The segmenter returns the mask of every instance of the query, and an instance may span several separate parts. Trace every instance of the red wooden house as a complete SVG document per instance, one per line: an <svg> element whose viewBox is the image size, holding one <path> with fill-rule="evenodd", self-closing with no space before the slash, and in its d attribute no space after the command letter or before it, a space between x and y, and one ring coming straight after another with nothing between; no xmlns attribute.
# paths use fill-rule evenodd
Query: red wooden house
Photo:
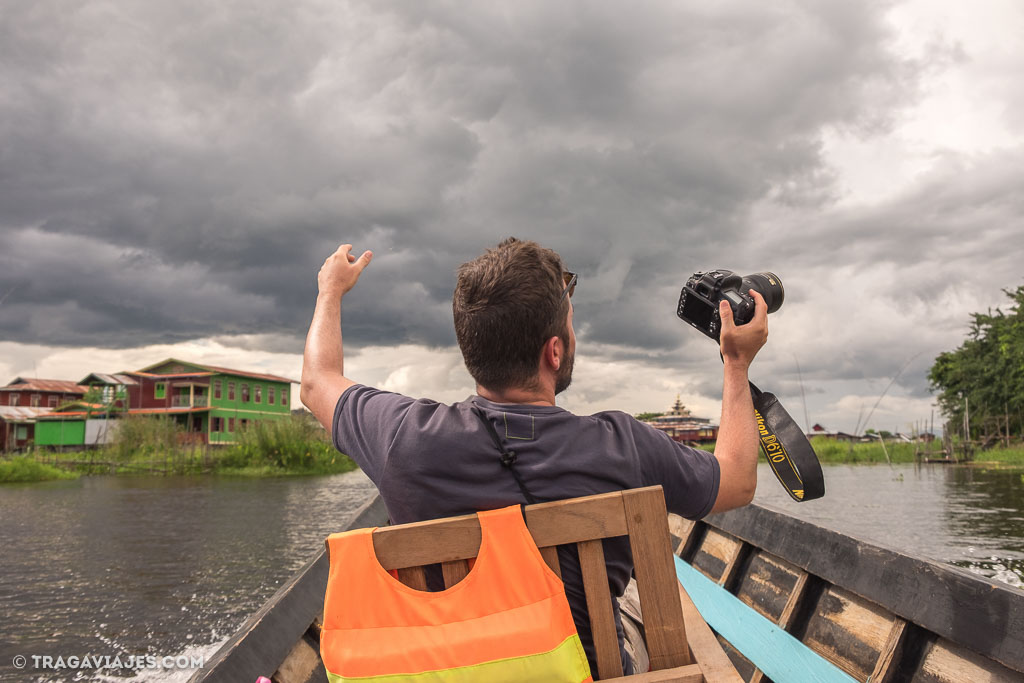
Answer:
<svg viewBox="0 0 1024 683"><path fill-rule="evenodd" d="M35 420L39 415L45 414L66 403L79 400L84 396L87 388L70 381L26 378L18 377L5 386L0 387L0 451L24 448L33 440Z"/></svg>

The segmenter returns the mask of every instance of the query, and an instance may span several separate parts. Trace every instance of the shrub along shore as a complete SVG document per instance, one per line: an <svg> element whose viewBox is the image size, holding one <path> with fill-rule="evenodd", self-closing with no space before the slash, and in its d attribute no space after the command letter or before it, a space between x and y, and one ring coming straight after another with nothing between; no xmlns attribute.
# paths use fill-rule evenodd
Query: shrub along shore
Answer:
<svg viewBox="0 0 1024 683"><path fill-rule="evenodd" d="M930 445L909 443L902 441L887 441L883 444L878 441L859 443L843 442L823 437L816 437L811 440L811 444L822 464L862 464L913 463L917 461L916 452L921 449L923 457L937 459L943 457L940 444L936 441ZM1018 444L1007 448L996 448L989 450L975 452L972 460L964 464L981 464L1000 463L1013 466L1024 466L1024 445ZM709 451L713 451L714 444L700 446ZM959 453L958 446L954 441L954 449Z"/></svg>
<svg viewBox="0 0 1024 683"><path fill-rule="evenodd" d="M144 417L125 417L113 443L89 451L68 452L37 451L0 461L0 483L74 478L83 474L211 474L242 476L261 476L316 475L343 473L355 469L356 465L349 457L338 452L330 442L323 428L310 415L293 415L285 419L261 421L238 433L236 444L218 447L186 443L185 433L170 420Z"/></svg>
<svg viewBox="0 0 1024 683"><path fill-rule="evenodd" d="M213 474L243 476L324 475L351 471L357 467L349 457L336 451L321 426L309 415L294 415L287 419L260 422L239 433L236 444L220 447L183 445L174 423L152 418L127 418L114 443L86 452L37 452L0 460L0 483L74 478L82 474ZM811 442L822 464L862 464L913 463L918 445L900 441L885 442L850 443L819 437ZM1000 464L1013 467L1024 467L1024 444L977 452L971 462L977 464ZM925 457L940 458L939 444L935 443ZM715 444L705 444L700 447L712 452Z"/></svg>

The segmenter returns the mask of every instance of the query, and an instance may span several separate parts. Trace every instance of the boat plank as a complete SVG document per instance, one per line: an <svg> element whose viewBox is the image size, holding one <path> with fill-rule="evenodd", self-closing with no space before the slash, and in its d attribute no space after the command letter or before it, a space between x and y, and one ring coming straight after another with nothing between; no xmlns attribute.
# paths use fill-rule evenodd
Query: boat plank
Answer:
<svg viewBox="0 0 1024 683"><path fill-rule="evenodd" d="M996 660L1013 670L1024 671L1024 601L1019 590L931 560L911 557L756 505L707 517L708 523L769 552L825 580L876 604L885 605L890 612L967 649Z"/></svg>
<svg viewBox="0 0 1024 683"><path fill-rule="evenodd" d="M276 683L309 683L315 679L326 679L326 674L323 668L321 659L317 650L308 643L305 638L300 638L295 645L280 667L273 675L272 680Z"/></svg>
<svg viewBox="0 0 1024 683"><path fill-rule="evenodd" d="M806 645L859 680L864 681L870 676L883 652L893 626L893 616L881 608L841 588L833 586L822 593L808 622L803 640Z"/></svg>
<svg viewBox="0 0 1024 683"><path fill-rule="evenodd" d="M1021 673L1012 671L995 662L989 660L947 641L940 640L929 645L918 670L910 679L914 683L963 683L967 681L974 683L1019 683L1024 677Z"/></svg>
<svg viewBox="0 0 1024 683"><path fill-rule="evenodd" d="M893 623L888 639L869 679L873 683L891 683L894 679L895 671L898 665L902 651L908 622L897 617Z"/></svg>
<svg viewBox="0 0 1024 683"><path fill-rule="evenodd" d="M682 585L677 583L688 636L689 647L705 678L710 683L742 683L742 679L731 662L709 626Z"/></svg>
<svg viewBox="0 0 1024 683"><path fill-rule="evenodd" d="M789 630L795 614L806 593L809 575L805 572L798 570L799 573L784 607L777 621L779 627L787 631ZM763 672L756 668L748 683L761 683L764 678Z"/></svg>
<svg viewBox="0 0 1024 683"><path fill-rule="evenodd" d="M748 606L677 556L676 561L677 576L701 615L707 620L707 624L725 638L739 651L774 680L790 683L852 683L856 680L771 622L752 610ZM688 631L693 648L694 635ZM701 655L695 649L694 653L700 661Z"/></svg>

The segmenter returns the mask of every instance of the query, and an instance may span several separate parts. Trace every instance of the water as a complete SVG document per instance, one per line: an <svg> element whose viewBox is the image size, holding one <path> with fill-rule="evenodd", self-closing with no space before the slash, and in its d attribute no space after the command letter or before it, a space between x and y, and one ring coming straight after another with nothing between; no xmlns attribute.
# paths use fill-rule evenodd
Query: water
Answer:
<svg viewBox="0 0 1024 683"><path fill-rule="evenodd" d="M320 548L326 535L337 530L375 489L361 472L326 477L259 479L204 477L85 477L78 481L1 486L0 496L0 680L50 681L99 680L95 671L19 672L12 668L14 656L122 656L135 655L174 656L184 653L209 656L241 623ZM191 670L103 671L106 676L134 675L139 680L186 680Z"/></svg>
<svg viewBox="0 0 1024 683"><path fill-rule="evenodd" d="M374 489L360 472L326 477L263 479L203 477L87 477L77 481L0 486L0 680L51 681L100 680L183 681L192 670L103 671L17 671L11 666L15 655L208 656L260 605L321 547L325 535L337 530ZM767 468L761 467L757 502L882 545L952 563L1017 586L1024 575L1024 470L902 465L898 466L827 466L825 499L798 504L789 499Z"/></svg>
<svg viewBox="0 0 1024 683"><path fill-rule="evenodd" d="M792 501L765 466L759 467L759 483L755 501L786 513L907 554L926 557L963 567L977 574L998 580L1019 588L1024 580L1024 469L966 466L905 464L892 466L829 466L825 468L826 494L822 499L800 503Z"/></svg>

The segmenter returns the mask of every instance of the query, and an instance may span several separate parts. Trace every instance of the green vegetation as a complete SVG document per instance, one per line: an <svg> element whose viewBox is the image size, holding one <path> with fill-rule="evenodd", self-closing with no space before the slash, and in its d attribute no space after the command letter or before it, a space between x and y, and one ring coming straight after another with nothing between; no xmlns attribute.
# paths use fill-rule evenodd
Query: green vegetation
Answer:
<svg viewBox="0 0 1024 683"><path fill-rule="evenodd" d="M80 474L40 463L28 456L20 456L7 460L0 460L0 483L33 482L62 479L76 479Z"/></svg>
<svg viewBox="0 0 1024 683"><path fill-rule="evenodd" d="M325 431L311 415L300 415L281 420L268 420L259 422L240 433L236 444L228 447L218 459L217 470L226 473L264 476L270 474L328 474L345 472L355 469L356 465L349 457L338 452L330 442Z"/></svg>
<svg viewBox="0 0 1024 683"><path fill-rule="evenodd" d="M664 415L664 412L644 412L634 415L635 419L642 421L648 421L653 419Z"/></svg>
<svg viewBox="0 0 1024 683"><path fill-rule="evenodd" d="M940 354L928 374L932 389L937 392L940 409L950 421L950 432L958 433L967 439L980 441L983 446L992 445L1001 438L1006 442L1014 433L1024 437L1024 285L1013 291L1003 290L1012 302L1008 312L998 308L993 312L973 314L968 337L957 350Z"/></svg>
<svg viewBox="0 0 1024 683"><path fill-rule="evenodd" d="M939 451L941 447L937 442L930 445L886 441L884 449L879 441L860 443L851 443L823 437L815 437L810 442L822 464L860 464L911 463L915 462L915 450L921 449L926 457L939 458L943 456ZM1000 463L1024 466L1024 447L1006 449L995 449L976 452L973 462L980 463ZM698 445L697 447L713 453L715 443ZM927 453L930 447L931 454Z"/></svg>
<svg viewBox="0 0 1024 683"><path fill-rule="evenodd" d="M71 469L78 473L97 474L194 474L211 473L241 476L313 475L343 473L357 468L349 456L336 452L325 431L311 415L303 414L256 422L236 434L237 443L221 447L210 447L201 443L171 419L136 416L124 418L112 442L104 447L82 452L55 452L39 451L22 459L49 470L61 472Z"/></svg>

